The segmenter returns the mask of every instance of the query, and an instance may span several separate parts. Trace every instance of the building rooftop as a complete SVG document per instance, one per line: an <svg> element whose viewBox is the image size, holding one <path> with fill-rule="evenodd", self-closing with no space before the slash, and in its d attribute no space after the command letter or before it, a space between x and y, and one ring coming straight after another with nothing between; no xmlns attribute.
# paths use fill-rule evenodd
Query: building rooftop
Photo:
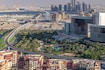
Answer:
<svg viewBox="0 0 105 70"><path fill-rule="evenodd" d="M82 16L78 15L80 16L72 16L72 18L79 19L92 19L92 17L90 16Z"/></svg>
<svg viewBox="0 0 105 70"><path fill-rule="evenodd" d="M41 55L33 54L27 54L25 57L25 59L30 58L31 60L31 58L35 60L40 59L45 56Z"/></svg>
<svg viewBox="0 0 105 70"><path fill-rule="evenodd" d="M96 27L101 28L105 28L105 25L91 25L91 27Z"/></svg>
<svg viewBox="0 0 105 70"><path fill-rule="evenodd" d="M4 60L0 60L0 63L4 62Z"/></svg>
<svg viewBox="0 0 105 70"><path fill-rule="evenodd" d="M9 54L11 54L16 51L11 50L13 51L0 51L0 54L6 54L4 55Z"/></svg>

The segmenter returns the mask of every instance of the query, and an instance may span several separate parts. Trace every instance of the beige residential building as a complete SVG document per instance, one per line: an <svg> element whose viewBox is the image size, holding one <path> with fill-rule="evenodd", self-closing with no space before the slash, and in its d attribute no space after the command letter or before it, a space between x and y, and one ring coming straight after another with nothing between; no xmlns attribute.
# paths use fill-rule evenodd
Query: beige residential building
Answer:
<svg viewBox="0 0 105 70"><path fill-rule="evenodd" d="M24 59L25 61L23 62L25 62L24 66L24 70L42 70L43 60L44 60L44 56L40 55L37 55L30 54L26 55Z"/></svg>
<svg viewBox="0 0 105 70"><path fill-rule="evenodd" d="M0 59L1 63L0 61L1 67L2 68L5 68L0 70L19 70L17 69L18 67L17 66L18 62L17 64L18 57L17 59L18 55L18 52L16 51L0 51ZM2 66L3 66L4 67L2 67Z"/></svg>

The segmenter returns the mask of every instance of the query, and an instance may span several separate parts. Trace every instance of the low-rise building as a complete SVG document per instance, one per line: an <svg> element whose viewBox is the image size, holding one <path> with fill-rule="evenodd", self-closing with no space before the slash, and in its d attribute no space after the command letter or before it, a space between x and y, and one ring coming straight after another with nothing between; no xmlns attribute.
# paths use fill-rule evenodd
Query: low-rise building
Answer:
<svg viewBox="0 0 105 70"><path fill-rule="evenodd" d="M43 60L44 60L44 56L40 55L29 54L25 56L24 59L24 70L42 70Z"/></svg>
<svg viewBox="0 0 105 70"><path fill-rule="evenodd" d="M73 62L73 68L71 69L76 70L101 70L101 67L99 62L94 60L82 59L74 59ZM75 66L75 67L74 68L74 66Z"/></svg>
<svg viewBox="0 0 105 70"><path fill-rule="evenodd" d="M0 56L1 64L4 64L4 68L6 67L6 69L1 69L2 70L12 70L10 69L14 70L18 70L18 66L17 68L18 64L17 66L18 62L17 64L18 56L18 52L16 51L0 51ZM3 60L3 61L2 62L2 60Z"/></svg>
<svg viewBox="0 0 105 70"><path fill-rule="evenodd" d="M45 60L43 64L43 70L71 70L72 68L72 61L61 59L47 59L49 60Z"/></svg>
<svg viewBox="0 0 105 70"><path fill-rule="evenodd" d="M7 61L5 60L0 60L0 70L8 70L8 68Z"/></svg>

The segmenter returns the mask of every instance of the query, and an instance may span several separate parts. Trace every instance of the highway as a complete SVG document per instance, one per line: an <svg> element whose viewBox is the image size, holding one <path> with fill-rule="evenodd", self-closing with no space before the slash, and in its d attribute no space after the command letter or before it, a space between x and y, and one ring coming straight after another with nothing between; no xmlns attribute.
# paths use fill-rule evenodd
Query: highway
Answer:
<svg viewBox="0 0 105 70"><path fill-rule="evenodd" d="M51 54L44 53L32 52L31 52L27 50L23 50L20 48L16 48L18 47L13 46L13 43L9 43L9 40L13 37L23 28L29 25L31 23L27 23L25 24L24 24L14 29L6 36L4 40L5 46L5 48L10 48L14 50L18 50L16 51L21 52L28 54L40 54L48 57L51 58L64 59L70 60L75 59L75 57L64 56L60 56ZM40 13L39 15L35 17L35 21L39 22L38 21L37 19L40 19L38 18L42 16ZM33 20L32 21L33 23ZM78 58L76 58L76 59L77 59Z"/></svg>

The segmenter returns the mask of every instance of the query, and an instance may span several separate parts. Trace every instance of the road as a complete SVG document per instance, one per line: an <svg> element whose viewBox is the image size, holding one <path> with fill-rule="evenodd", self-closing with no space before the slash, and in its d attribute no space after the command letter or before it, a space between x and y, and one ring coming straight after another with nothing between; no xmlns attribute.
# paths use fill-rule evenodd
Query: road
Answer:
<svg viewBox="0 0 105 70"><path fill-rule="evenodd" d="M14 50L18 50L17 51L29 54L41 54L45 56L53 58L62 59L67 59L68 60L75 59L75 57L62 56L54 55L49 54L45 53L42 54L42 53L35 52L31 52L27 50L23 50L19 48L17 48L10 43L9 44L9 40L19 32L21 28L22 28L29 25L31 23L28 23L21 26L16 28L9 33L8 36L7 35L4 41L6 45L10 48ZM76 57L76 59L77 59L77 58Z"/></svg>
<svg viewBox="0 0 105 70"><path fill-rule="evenodd" d="M4 42L6 46L14 50L18 50L16 51L25 53L30 54L39 54L40 56L40 54L50 58L61 59L71 60L74 59L83 59L85 58L80 58L67 56L60 56L52 54L42 53L35 52L31 52L27 50L23 50L14 46L13 47L13 43L9 43L9 40L18 33L21 29L22 28L23 28L29 25L31 23L28 23L24 24L14 29L5 37ZM104 61L100 61L101 63L105 63ZM90 60L92 59L87 59Z"/></svg>
<svg viewBox="0 0 105 70"><path fill-rule="evenodd" d="M29 54L40 54L51 58L64 59L70 60L75 59L75 57L61 56L49 54L45 53L31 52L27 50L23 50L14 46L13 47L13 43L9 43L9 40L13 37L23 28L29 25L31 23L28 23L24 24L14 29L5 37L4 42L6 46L4 47L7 48L7 47L13 49L13 50L17 50L17 51ZM36 16L34 23L35 21L38 22L37 18L38 20L41 15L40 13L38 16ZM76 57L76 59L77 59L77 58Z"/></svg>

